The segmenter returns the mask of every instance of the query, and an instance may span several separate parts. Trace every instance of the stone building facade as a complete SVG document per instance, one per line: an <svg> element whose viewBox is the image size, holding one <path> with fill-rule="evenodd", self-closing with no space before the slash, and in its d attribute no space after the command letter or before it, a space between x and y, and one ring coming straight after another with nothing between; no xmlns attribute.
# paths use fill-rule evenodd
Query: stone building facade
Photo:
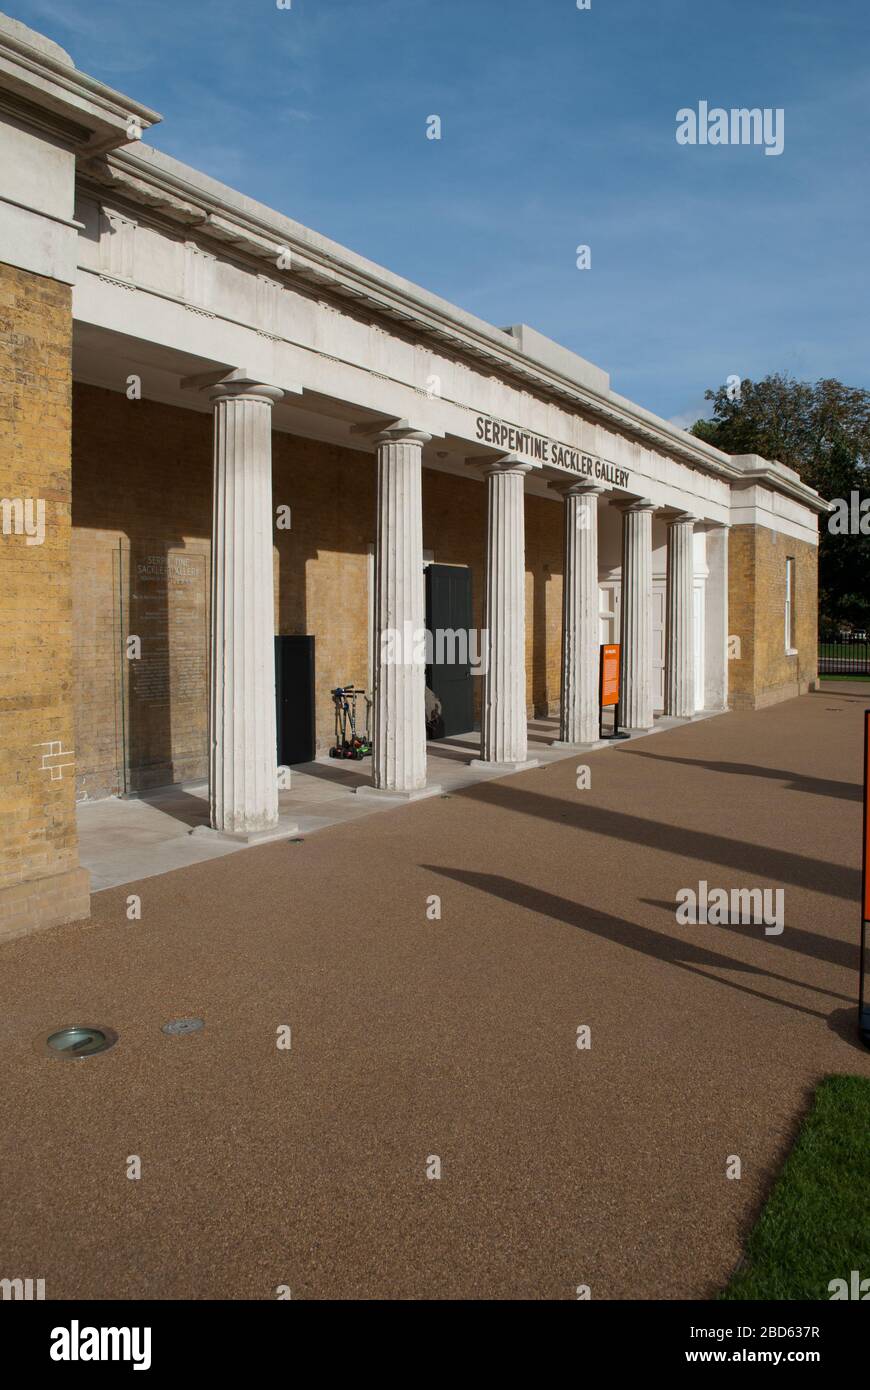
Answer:
<svg viewBox="0 0 870 1390"><path fill-rule="evenodd" d="M621 717L630 728L650 728L655 718L761 705L806 691L816 682L816 559L821 498L778 462L724 454L613 392L606 372L526 326L497 329L148 146L147 131L159 115L88 77L58 45L11 20L0 25L0 937L88 915L88 878L77 862L74 802L209 777L212 827L223 834L265 834L277 820L275 638L312 638L313 754L324 754L332 737L332 687L353 683L372 693L372 794L408 798L426 794L424 675L419 663L385 659L384 635L426 628L426 572L458 570L483 659L468 717L481 728L480 761L509 770L525 763L527 716L559 715L565 746L585 746L597 736L600 644L621 644Z"/></svg>

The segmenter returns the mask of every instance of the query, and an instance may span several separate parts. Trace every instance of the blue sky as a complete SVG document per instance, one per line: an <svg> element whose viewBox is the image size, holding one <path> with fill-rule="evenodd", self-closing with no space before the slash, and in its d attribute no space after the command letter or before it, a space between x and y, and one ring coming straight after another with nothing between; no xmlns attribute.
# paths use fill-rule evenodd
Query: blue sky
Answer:
<svg viewBox="0 0 870 1390"><path fill-rule="evenodd" d="M500 326L525 321L610 371L613 388L681 424L704 412L703 391L734 373L755 378L779 369L810 380L829 375L868 388L870 17L866 0L597 0L580 12L574 0L296 0L284 11L272 0L6 0L7 12L66 46L79 67L161 112L165 122L146 135L149 142ZM752 146L677 146L676 111L702 100L713 106L784 108L785 151L775 158ZM591 246L591 270L576 269L575 247ZM426 118L441 116L442 140L426 139Z"/></svg>

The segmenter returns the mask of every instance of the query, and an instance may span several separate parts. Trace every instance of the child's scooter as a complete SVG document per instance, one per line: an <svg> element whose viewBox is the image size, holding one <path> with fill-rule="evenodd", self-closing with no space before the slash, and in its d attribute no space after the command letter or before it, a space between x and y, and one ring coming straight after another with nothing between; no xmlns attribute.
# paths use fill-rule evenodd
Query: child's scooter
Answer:
<svg viewBox="0 0 870 1390"><path fill-rule="evenodd" d="M371 755L372 750L368 730L363 734L358 734L356 728L356 703L358 698L365 695L365 691L349 685L335 689L331 692L335 708L335 745L328 750L331 757L358 760Z"/></svg>

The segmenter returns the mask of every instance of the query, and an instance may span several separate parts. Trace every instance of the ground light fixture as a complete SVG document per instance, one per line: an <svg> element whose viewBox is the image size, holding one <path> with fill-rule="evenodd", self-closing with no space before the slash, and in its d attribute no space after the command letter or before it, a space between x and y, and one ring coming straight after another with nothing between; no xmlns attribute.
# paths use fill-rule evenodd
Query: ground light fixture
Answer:
<svg viewBox="0 0 870 1390"><path fill-rule="evenodd" d="M111 1048L118 1040L117 1033L106 1027L98 1027L83 1025L69 1025L53 1032L46 1038L45 1047L48 1055L65 1060L79 1060L96 1055Z"/></svg>
<svg viewBox="0 0 870 1390"><path fill-rule="evenodd" d="M859 1034L864 1045L870 1049L870 1009L865 998L867 929L870 924L870 811L867 806L870 801L870 709L865 709L864 720L864 788L863 811L861 934L860 943L858 1018Z"/></svg>
<svg viewBox="0 0 870 1390"><path fill-rule="evenodd" d="M184 1035L204 1029L204 1020L194 1017L188 1017L170 1021L162 1026L162 1031L166 1034L172 1036Z"/></svg>

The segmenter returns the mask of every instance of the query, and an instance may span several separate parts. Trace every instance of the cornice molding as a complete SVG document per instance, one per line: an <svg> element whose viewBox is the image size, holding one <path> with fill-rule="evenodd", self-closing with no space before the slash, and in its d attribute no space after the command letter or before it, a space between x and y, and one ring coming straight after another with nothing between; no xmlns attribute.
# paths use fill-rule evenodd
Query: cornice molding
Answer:
<svg viewBox="0 0 870 1390"><path fill-rule="evenodd" d="M746 469L741 469L732 490L739 493L741 483L745 482L750 485L760 482L774 491L788 496L820 514L826 514L832 510L832 504L821 497L822 496L796 475L793 479L779 470L783 467L759 458L758 466Z"/></svg>
<svg viewBox="0 0 870 1390"><path fill-rule="evenodd" d="M294 282L310 292L327 291L340 301L353 303L439 349L470 359L494 375L509 376L522 389L551 400L666 456L733 485L755 476L818 512L828 506L808 485L791 481L770 464L756 474L745 471L727 454L687 434L612 392L603 394L525 356L508 333L491 326L314 233L280 213L236 195L249 206L241 208L228 198L233 191L179 164L148 146L116 150L81 166L81 175L98 189L109 186L133 202L148 207L159 217L256 262L258 271L266 261L274 280L291 288ZM289 252L289 266L285 270L275 264L279 254Z"/></svg>
<svg viewBox="0 0 870 1390"><path fill-rule="evenodd" d="M72 144L93 153L110 149L130 141L127 130L133 117L142 131L162 120L158 113L78 70L69 55L57 45L5 16L0 16L0 84L4 108L39 126L44 125L67 136Z"/></svg>
<svg viewBox="0 0 870 1390"><path fill-rule="evenodd" d="M402 289L377 276L377 268L343 259L331 242L316 248L303 234L305 229L279 213L259 217L230 205L199 184L154 163L155 153L150 147L148 157L129 147L83 166L82 174L97 185L110 185L133 200L244 255L269 263L274 275L290 286L296 280L308 288L329 290L340 298L355 302L443 348L472 359L494 373L508 374L533 393L542 393L671 456L728 481L740 475L726 454L669 429L667 424L593 390L527 358L512 343L511 335L464 314L461 322L450 305L403 281ZM290 252L289 269L277 269L276 258L283 249Z"/></svg>

